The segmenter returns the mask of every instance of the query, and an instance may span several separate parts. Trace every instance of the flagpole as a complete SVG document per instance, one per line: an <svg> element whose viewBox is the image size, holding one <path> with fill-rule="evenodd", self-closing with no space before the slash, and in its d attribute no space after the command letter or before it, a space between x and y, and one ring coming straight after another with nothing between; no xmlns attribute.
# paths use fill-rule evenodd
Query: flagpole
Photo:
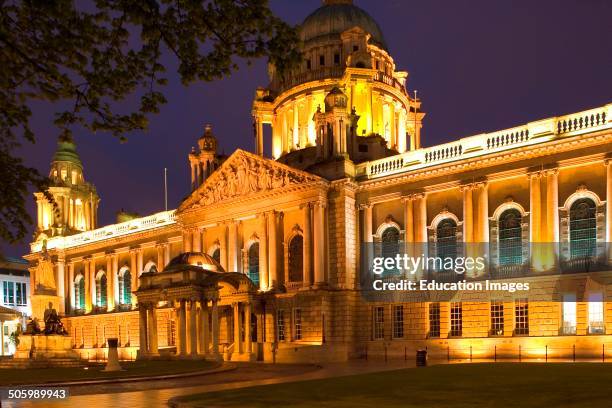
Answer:
<svg viewBox="0 0 612 408"><path fill-rule="evenodd" d="M167 168L164 168L164 195L165 207L165 211L168 211L168 207L167 188Z"/></svg>

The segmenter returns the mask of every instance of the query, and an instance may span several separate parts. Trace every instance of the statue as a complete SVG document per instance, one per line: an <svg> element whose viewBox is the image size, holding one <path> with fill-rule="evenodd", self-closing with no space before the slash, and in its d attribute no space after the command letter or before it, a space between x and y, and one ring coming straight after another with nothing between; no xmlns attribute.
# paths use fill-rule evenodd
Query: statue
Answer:
<svg viewBox="0 0 612 408"><path fill-rule="evenodd" d="M38 319L39 318L30 318L26 326L25 334L32 335L40 334L41 332L40 325Z"/></svg>
<svg viewBox="0 0 612 408"><path fill-rule="evenodd" d="M55 334L60 335L66 335L68 334L51 302L49 302L49 307L45 310L44 315L44 320L45 324L44 335L51 335Z"/></svg>
<svg viewBox="0 0 612 408"><path fill-rule="evenodd" d="M36 271L36 279L37 287L39 286L44 288L53 290L56 289L54 267L46 249L46 245L43 245L42 257L38 264Z"/></svg>

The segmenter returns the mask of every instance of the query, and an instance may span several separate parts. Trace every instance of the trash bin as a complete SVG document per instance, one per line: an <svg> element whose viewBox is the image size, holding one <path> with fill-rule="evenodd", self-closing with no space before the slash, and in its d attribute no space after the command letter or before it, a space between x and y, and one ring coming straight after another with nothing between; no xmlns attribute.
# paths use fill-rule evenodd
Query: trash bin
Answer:
<svg viewBox="0 0 612 408"><path fill-rule="evenodd" d="M427 364L427 352L426 348L421 350L417 350L416 353L416 366L419 367L425 367Z"/></svg>

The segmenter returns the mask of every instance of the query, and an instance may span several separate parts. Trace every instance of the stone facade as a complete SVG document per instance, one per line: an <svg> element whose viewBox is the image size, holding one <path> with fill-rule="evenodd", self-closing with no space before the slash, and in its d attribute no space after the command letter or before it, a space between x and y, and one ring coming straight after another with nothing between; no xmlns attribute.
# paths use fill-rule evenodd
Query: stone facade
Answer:
<svg viewBox="0 0 612 408"><path fill-rule="evenodd" d="M586 205L588 229L598 243L612 242L612 104L426 148L420 146L421 102L406 92L406 73L398 72L379 34L366 31L378 26L359 8L360 20L339 33L315 34L313 19L338 18L345 22L349 1L326 4L323 11L308 18L304 65L281 81L273 66L270 87L258 89L253 111L257 141L256 154L238 150L225 159L215 154L216 140L207 126L199 151L189 154L193 193L174 210L98 228L94 222L98 196L90 194L89 219L82 232L47 225L46 221L26 257L32 264L33 297L54 296L54 305L64 316L75 350L88 359L104 356L107 338L118 337L120 358L134 358L142 347L142 319L155 319L154 350L158 354L181 355L181 324L201 335L204 329L181 321L181 301L139 300L141 284L164 274L170 260L184 253L206 254L226 271L246 275L256 289L247 293L225 288L218 293L218 351L224 358L275 361L334 361L385 355L402 356L424 346L440 358L511 356L536 357L599 356L608 344L612 321L612 288L608 268L593 274L565 274L562 280L558 267L571 268L572 222L576 204ZM481 243L487 247L500 281L510 278L531 282L533 289L526 295L510 294L493 299L488 293L458 293L438 301L407 302L401 297L368 301L360 284L362 243L385 242L390 231L399 243L437 251L445 236L457 243ZM561 250L538 256L521 250L509 261L499 252L503 215L513 215L519 242L559 243ZM263 125L273 125L272 158L263 158ZM42 261L53 264L52 283L36 285ZM189 299L198 311L209 306L209 298ZM603 264L610 262L610 253L593 254ZM195 354L206 357L212 346L198 347ZM572 288L575 301L562 301Z"/></svg>

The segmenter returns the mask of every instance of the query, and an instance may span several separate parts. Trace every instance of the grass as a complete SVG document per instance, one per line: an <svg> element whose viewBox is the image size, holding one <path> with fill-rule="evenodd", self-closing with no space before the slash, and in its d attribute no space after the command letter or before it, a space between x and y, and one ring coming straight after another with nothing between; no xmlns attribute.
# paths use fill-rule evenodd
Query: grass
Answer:
<svg viewBox="0 0 612 408"><path fill-rule="evenodd" d="M512 363L478 364L465 364L443 365L317 380L262 386L219 392L199 394L178 398L178 402L187 402L194 407L269 407L289 406L293 408L308 407L360 408L413 407L441 408L506 407L528 408L535 407L593 407L610 406L610 385L612 381L612 365L597 363Z"/></svg>
<svg viewBox="0 0 612 408"><path fill-rule="evenodd" d="M31 384L40 384L52 382L72 381L102 379L113 379L134 377L185 373L205 370L218 367L218 363L199 360L172 360L168 361L146 361L120 362L125 371L117 372L103 372L104 365L89 366L88 369L80 368L57 368L35 369L0 369L0 385Z"/></svg>

